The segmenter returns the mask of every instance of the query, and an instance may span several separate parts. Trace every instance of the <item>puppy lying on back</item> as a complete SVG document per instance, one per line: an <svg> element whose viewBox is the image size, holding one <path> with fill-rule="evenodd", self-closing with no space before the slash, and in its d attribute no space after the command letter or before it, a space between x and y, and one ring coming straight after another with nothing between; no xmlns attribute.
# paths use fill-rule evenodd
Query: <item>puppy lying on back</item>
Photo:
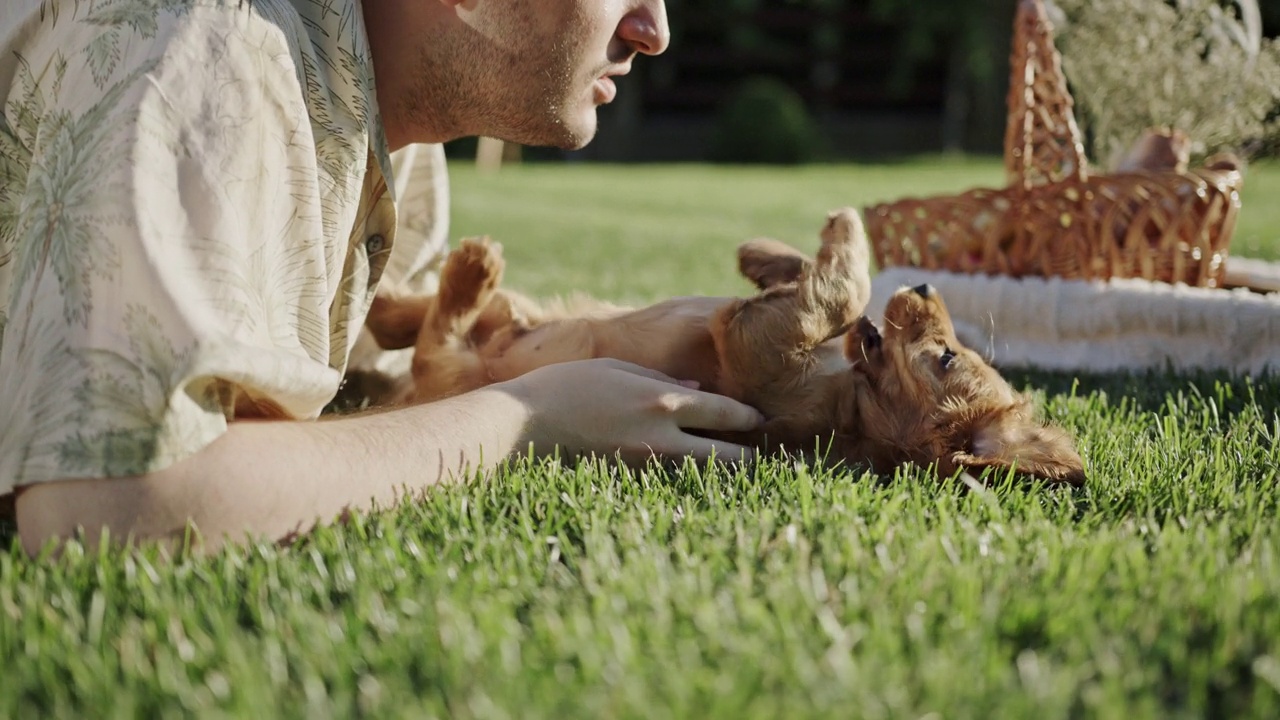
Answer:
<svg viewBox="0 0 1280 720"><path fill-rule="evenodd" d="M635 310L589 301L547 307L499 287L504 267L499 247L485 239L466 240L447 258L437 296L376 298L366 323L379 344L388 349L414 346L413 387L401 398L408 402L427 402L513 378L547 364L608 356L647 367L757 407L768 419L758 431L716 436L736 443L803 453L822 448L828 460L865 464L884 474L907 462L935 466L944 477L962 469L1012 468L1045 480L1080 485L1085 479L1083 464L1066 432L1037 422L1030 399L1019 394L976 353L960 344L941 298L928 286L899 290L886 306L884 334L862 312L870 298L869 245L858 213L848 208L829 215L815 260L775 241L755 240L739 248L739 269L762 290L750 298L686 297Z"/></svg>

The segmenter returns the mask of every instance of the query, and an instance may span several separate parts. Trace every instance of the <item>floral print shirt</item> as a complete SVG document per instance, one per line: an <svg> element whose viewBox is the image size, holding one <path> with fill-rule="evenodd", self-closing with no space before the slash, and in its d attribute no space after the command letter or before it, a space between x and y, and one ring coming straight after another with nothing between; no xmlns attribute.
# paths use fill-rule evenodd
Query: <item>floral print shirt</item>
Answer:
<svg viewBox="0 0 1280 720"><path fill-rule="evenodd" d="M426 285L444 246L447 194L439 146L410 147L391 158L375 102L372 65L358 0L2 0L0 23L0 497L27 484L53 480L129 476L162 469L210 444L236 416L315 418L335 394L357 344L366 312L383 274Z"/></svg>

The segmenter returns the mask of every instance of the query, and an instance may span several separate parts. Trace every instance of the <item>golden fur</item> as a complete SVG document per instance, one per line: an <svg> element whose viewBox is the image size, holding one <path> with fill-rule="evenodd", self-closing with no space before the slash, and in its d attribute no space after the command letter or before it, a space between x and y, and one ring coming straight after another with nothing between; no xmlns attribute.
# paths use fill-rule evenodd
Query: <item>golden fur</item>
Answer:
<svg viewBox="0 0 1280 720"><path fill-rule="evenodd" d="M945 476L963 469L1010 468L1050 481L1080 485L1085 479L1083 464L1066 432L1037 422L1029 399L1015 392L977 353L960 345L940 296L927 287L899 290L886 307L884 335L862 312L870 298L869 247L859 215L847 208L829 215L815 260L777 241L755 240L739 249L739 269L762 290L749 298L686 297L635 310L585 300L557 306L542 305L500 288L503 266L500 247L486 239L466 239L446 262L437 296L401 298L389 293L377 297L366 324L385 348L414 346L413 389L403 400L422 403L516 377L549 363L608 356L650 368L753 405L768 418L758 432L719 434L722 439L763 448L808 452L824 446L828 460L866 463L882 474L906 462L935 466Z"/></svg>

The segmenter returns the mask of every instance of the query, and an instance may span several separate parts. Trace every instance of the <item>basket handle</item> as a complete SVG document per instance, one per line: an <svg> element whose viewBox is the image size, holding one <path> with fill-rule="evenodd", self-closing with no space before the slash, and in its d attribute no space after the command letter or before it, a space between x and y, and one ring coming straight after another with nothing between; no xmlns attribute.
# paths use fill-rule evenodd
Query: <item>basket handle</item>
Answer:
<svg viewBox="0 0 1280 720"><path fill-rule="evenodd" d="M1005 142L1005 162L1009 185L1024 190L1043 184L1087 177L1087 161L1079 129L1073 114L1074 100L1069 92L1059 53L1053 43L1053 29L1042 0L1019 0L1015 21L1008 106L1009 111Z"/></svg>

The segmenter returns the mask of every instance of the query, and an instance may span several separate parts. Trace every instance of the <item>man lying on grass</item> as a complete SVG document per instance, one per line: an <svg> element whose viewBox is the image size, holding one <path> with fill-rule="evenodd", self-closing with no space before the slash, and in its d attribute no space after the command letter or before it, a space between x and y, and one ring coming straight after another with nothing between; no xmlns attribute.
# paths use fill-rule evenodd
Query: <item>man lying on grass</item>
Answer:
<svg viewBox="0 0 1280 720"><path fill-rule="evenodd" d="M750 430L761 421L755 409L630 365L604 360L549 367L460 397L416 407L312 423L338 390L378 283L428 277L441 250L443 182L439 146L415 147L479 134L527 144L581 148L596 132L596 107L614 99L613 76L627 73L636 55L662 53L669 39L663 0L261 0L168 0L125 14L114 4L87 5L65 0L7 0L0 14L0 179L0 496L15 493L19 534L28 552L82 530L91 544L108 528L112 538L178 540L192 521L209 549L246 536L283 538L353 510L392 504L406 494L499 462L537 437L543 450L672 455L738 455L747 449L696 437L681 429Z"/></svg>

